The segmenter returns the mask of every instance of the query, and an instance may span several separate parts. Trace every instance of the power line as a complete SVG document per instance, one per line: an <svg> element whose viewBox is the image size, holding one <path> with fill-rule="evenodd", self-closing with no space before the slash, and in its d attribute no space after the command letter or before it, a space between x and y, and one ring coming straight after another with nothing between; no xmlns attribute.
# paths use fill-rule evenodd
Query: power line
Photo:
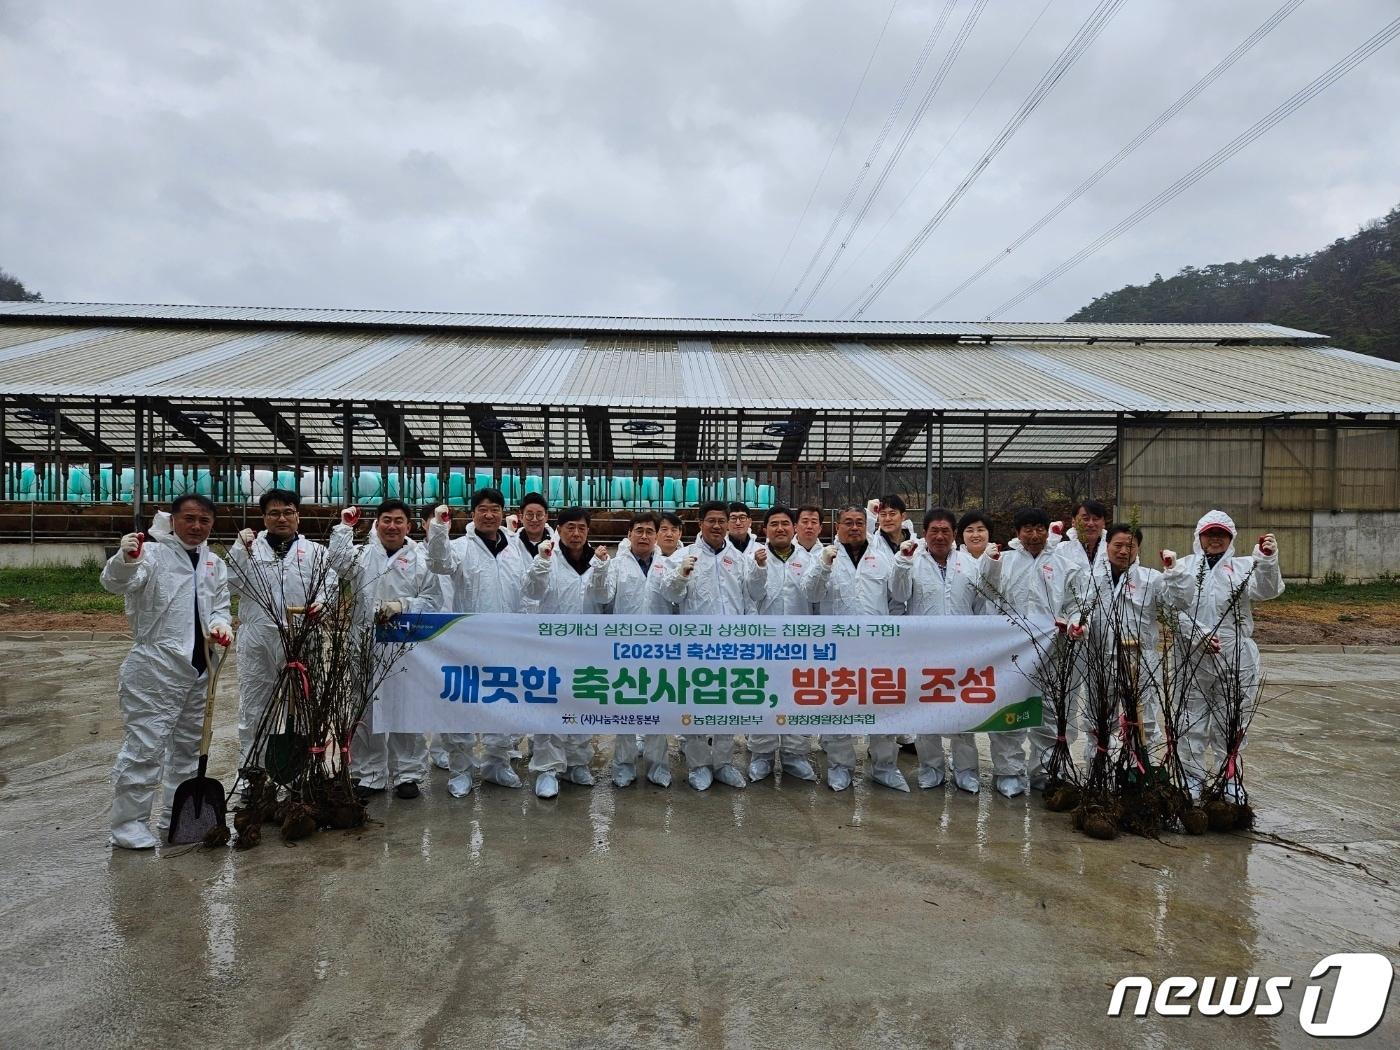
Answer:
<svg viewBox="0 0 1400 1050"><path fill-rule="evenodd" d="M846 267L837 277L838 285L850 273L870 249L878 242L880 237L932 170L1009 66L1033 31L1056 0L1047 0L1038 13L1028 26L996 72L921 173L875 233L856 256L847 263Z"/></svg>
<svg viewBox="0 0 1400 1050"><path fill-rule="evenodd" d="M811 287L798 312L804 314L829 277L833 269L872 205L917 129L956 61L989 0L976 0L964 19L954 40L905 128L887 159L881 172L858 212L854 216L819 278ZM940 34L951 13L955 0L948 0L941 15L937 29Z"/></svg>
<svg viewBox="0 0 1400 1050"><path fill-rule="evenodd" d="M859 192L866 176L883 147L885 140L892 129L924 67L940 34L945 18L937 23L924 44L864 162L843 200L824 237L808 262L798 281L783 303L780 312L786 313L824 252Z"/></svg>
<svg viewBox="0 0 1400 1050"><path fill-rule="evenodd" d="M811 192L780 258L756 303L755 310L765 301L785 262L819 189L859 97L899 1L893 0L889 9L847 109Z"/></svg>
<svg viewBox="0 0 1400 1050"><path fill-rule="evenodd" d="M1056 280L1162 207L1264 134L1384 47L1400 34L1400 18L1396 18L1348 55L1202 162L1160 192L1139 208L1019 293L997 307L988 314L988 319L1012 309Z"/></svg>
<svg viewBox="0 0 1400 1050"><path fill-rule="evenodd" d="M920 319L927 319L974 284L1052 221L1147 141L1288 17L1305 0L1288 0L1219 62L1145 127L1113 156L1011 242L1007 248L992 257L976 271L922 314Z"/></svg>
<svg viewBox="0 0 1400 1050"><path fill-rule="evenodd" d="M1030 116L1097 38L1126 0L1101 0L1055 59L1026 98L940 208L882 272L842 313L849 313L853 319L859 319L878 298Z"/></svg>

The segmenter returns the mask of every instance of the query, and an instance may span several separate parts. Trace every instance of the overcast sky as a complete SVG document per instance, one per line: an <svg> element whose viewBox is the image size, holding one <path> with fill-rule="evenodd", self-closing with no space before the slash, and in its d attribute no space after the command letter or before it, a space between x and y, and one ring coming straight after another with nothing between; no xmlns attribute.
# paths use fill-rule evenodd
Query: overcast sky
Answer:
<svg viewBox="0 0 1400 1050"><path fill-rule="evenodd" d="M779 311L836 217L946 1L899 0L877 50L890 0L491 3L456 0L118 4L112 2L0 4L0 266L52 300L726 316ZM1400 43L1393 44L1101 253L1002 318L1060 319L1104 291L1194 264L1314 250L1400 203ZM1099 166L1276 10L1284 0L1130 0L976 181L865 316L897 319L921 315ZM944 203L1096 5L1082 0L991 0L807 316L839 316ZM1400 14L1396 0L1309 0L1099 185L937 316L982 318L1209 155ZM975 0L960 0L854 203L862 207Z"/></svg>

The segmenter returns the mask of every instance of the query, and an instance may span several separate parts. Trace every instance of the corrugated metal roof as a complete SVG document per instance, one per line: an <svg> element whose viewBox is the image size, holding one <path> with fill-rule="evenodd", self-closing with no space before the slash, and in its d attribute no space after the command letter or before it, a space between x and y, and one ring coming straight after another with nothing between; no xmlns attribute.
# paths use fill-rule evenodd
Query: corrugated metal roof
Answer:
<svg viewBox="0 0 1400 1050"><path fill-rule="evenodd" d="M0 318L247 324L269 326L365 326L383 328L447 328L489 330L530 330L553 333L612 332L621 334L762 335L832 339L839 337L1058 340L1260 340L1324 343L1327 336L1261 323L1189 324L1043 322L855 321L795 318L720 318L563 315L263 307L215 307L145 304L37 302L0 302Z"/></svg>
<svg viewBox="0 0 1400 1050"><path fill-rule="evenodd" d="M113 326L106 319L86 329L0 324L0 333L25 337L0 348L0 394L29 396L203 398L463 404L589 406L670 411L682 408L891 413L934 410L957 412L1298 414L1303 413L1400 414L1400 367L1330 347L1283 345L1219 345L1214 342L1072 342L1004 341L960 343L912 338L870 342L847 339L747 337L683 338L608 333L562 340L542 332L377 331L364 328L264 329L237 332L210 326Z"/></svg>

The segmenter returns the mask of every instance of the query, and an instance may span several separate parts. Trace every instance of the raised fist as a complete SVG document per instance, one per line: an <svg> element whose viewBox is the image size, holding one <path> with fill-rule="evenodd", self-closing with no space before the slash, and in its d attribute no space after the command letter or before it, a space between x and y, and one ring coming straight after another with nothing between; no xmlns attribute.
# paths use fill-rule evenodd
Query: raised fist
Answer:
<svg viewBox="0 0 1400 1050"><path fill-rule="evenodd" d="M439 504L434 511L434 520L441 524L449 524L451 519L451 512L448 506L444 504Z"/></svg>
<svg viewBox="0 0 1400 1050"><path fill-rule="evenodd" d="M1175 567L1177 560L1177 553L1168 549L1162 549L1159 553L1164 568L1169 570Z"/></svg>
<svg viewBox="0 0 1400 1050"><path fill-rule="evenodd" d="M123 535L119 543L119 547L125 559L129 561L140 560L144 541L143 535L138 533L129 533Z"/></svg>
<svg viewBox="0 0 1400 1050"><path fill-rule="evenodd" d="M911 539L904 541L900 548L900 553L902 556L912 558L918 548L918 541Z"/></svg>
<svg viewBox="0 0 1400 1050"><path fill-rule="evenodd" d="M539 556L547 559L551 558L554 550L554 541L550 539L544 539L538 546L537 550Z"/></svg>
<svg viewBox="0 0 1400 1050"><path fill-rule="evenodd" d="M834 565L838 555L839 548L835 544L824 547L821 556L822 563L829 568Z"/></svg>
<svg viewBox="0 0 1400 1050"><path fill-rule="evenodd" d="M878 498L869 500L866 505L866 509L869 514L878 515L881 508L881 503Z"/></svg>
<svg viewBox="0 0 1400 1050"><path fill-rule="evenodd" d="M317 601L312 603L306 610L305 616L308 621L314 623L319 621L324 611L324 606L322 602Z"/></svg>
<svg viewBox="0 0 1400 1050"><path fill-rule="evenodd" d="M1265 557L1271 557L1275 555L1277 551L1277 543L1275 535L1271 533L1266 533L1259 538L1258 543L1259 552Z"/></svg>
<svg viewBox="0 0 1400 1050"><path fill-rule="evenodd" d="M1001 554L1001 550L998 544L994 543L989 543L984 553L993 561L999 561Z"/></svg>
<svg viewBox="0 0 1400 1050"><path fill-rule="evenodd" d="M1064 532L1064 523L1060 521L1055 521L1050 524L1049 529L1049 535L1062 539Z"/></svg>
<svg viewBox="0 0 1400 1050"><path fill-rule="evenodd" d="M681 574L687 577L692 574L697 563L697 559L695 555L691 554L682 559L681 566Z"/></svg>
<svg viewBox="0 0 1400 1050"><path fill-rule="evenodd" d="M251 553L253 545L256 539L256 534L254 530L250 528L244 528L238 533L238 538L248 552Z"/></svg>
<svg viewBox="0 0 1400 1050"><path fill-rule="evenodd" d="M753 558L756 564L760 567L766 567L768 556L768 551L766 547L758 547L754 552Z"/></svg>
<svg viewBox="0 0 1400 1050"><path fill-rule="evenodd" d="M594 548L594 558L601 562L606 562L610 556L609 548L605 545L600 544Z"/></svg>
<svg viewBox="0 0 1400 1050"><path fill-rule="evenodd" d="M360 519L360 512L358 507L353 505L343 509L340 513L340 519L342 523L352 528L356 526Z"/></svg>
<svg viewBox="0 0 1400 1050"><path fill-rule="evenodd" d="M511 532L516 532L519 528L520 520L517 514L512 513L506 516L505 521L506 528Z"/></svg>

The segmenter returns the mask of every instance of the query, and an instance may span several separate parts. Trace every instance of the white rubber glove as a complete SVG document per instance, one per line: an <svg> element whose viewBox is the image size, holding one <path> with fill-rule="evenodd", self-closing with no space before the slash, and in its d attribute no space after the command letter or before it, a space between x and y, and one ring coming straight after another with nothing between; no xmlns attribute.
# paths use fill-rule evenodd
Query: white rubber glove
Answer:
<svg viewBox="0 0 1400 1050"><path fill-rule="evenodd" d="M306 618L313 623L319 620L324 610L323 602L314 602L306 609Z"/></svg>
<svg viewBox="0 0 1400 1050"><path fill-rule="evenodd" d="M594 548L594 559L601 563L605 563L610 557L610 549L605 545L599 545Z"/></svg>
<svg viewBox="0 0 1400 1050"><path fill-rule="evenodd" d="M506 516L505 523L507 530L513 533L518 531L520 522L519 516L513 513Z"/></svg>
<svg viewBox="0 0 1400 1050"><path fill-rule="evenodd" d="M253 545L256 539L256 534L254 530L250 528L245 528L238 533L238 539L244 546L247 551L251 553Z"/></svg>
<svg viewBox="0 0 1400 1050"><path fill-rule="evenodd" d="M553 540L545 539L538 546L537 550L539 556L548 559L552 558L554 548L554 544Z"/></svg>
<svg viewBox="0 0 1400 1050"><path fill-rule="evenodd" d="M1274 533L1266 533L1258 539L1257 550L1262 557L1269 558L1273 557L1277 552L1277 542Z"/></svg>
<svg viewBox="0 0 1400 1050"><path fill-rule="evenodd" d="M228 624L219 621L215 621L209 625L209 637L211 641L222 647L228 647L233 639L232 631Z"/></svg>
<svg viewBox="0 0 1400 1050"><path fill-rule="evenodd" d="M398 600L389 599L380 602L377 611L379 618L387 619L400 614L404 611L404 603Z"/></svg>
<svg viewBox="0 0 1400 1050"><path fill-rule="evenodd" d="M1169 570L1175 567L1177 560L1177 553L1169 549L1164 549L1159 552L1162 564L1165 569Z"/></svg>
<svg viewBox="0 0 1400 1050"><path fill-rule="evenodd" d="M872 515L878 515L881 508L881 503L878 498L869 500L866 505L867 512Z"/></svg>
<svg viewBox="0 0 1400 1050"><path fill-rule="evenodd" d="M696 556L692 554L683 558L680 566L682 576L689 577L693 572L698 560Z"/></svg>
<svg viewBox="0 0 1400 1050"><path fill-rule="evenodd" d="M768 558L768 551L766 547L761 546L756 549L754 553L754 560L757 566L761 567L766 567Z"/></svg>
<svg viewBox="0 0 1400 1050"><path fill-rule="evenodd" d="M912 559L918 548L919 544L917 540L910 539L905 541L900 548L900 552L901 556Z"/></svg>
<svg viewBox="0 0 1400 1050"><path fill-rule="evenodd" d="M834 544L825 547L822 552L821 557L822 563L829 568L834 565L840 549Z"/></svg>
<svg viewBox="0 0 1400 1050"><path fill-rule="evenodd" d="M140 559L144 540L142 534L136 533L129 533L122 536L118 545L126 561L135 561Z"/></svg>
<svg viewBox="0 0 1400 1050"><path fill-rule="evenodd" d="M447 505L438 505L434 511L434 520L439 523L444 524L449 524L451 520L451 511Z"/></svg>
<svg viewBox="0 0 1400 1050"><path fill-rule="evenodd" d="M1001 550L998 544L994 543L989 543L984 553L993 561L999 561L1001 556Z"/></svg>
<svg viewBox="0 0 1400 1050"><path fill-rule="evenodd" d="M358 507L353 505L341 510L340 515L341 523L353 528L357 525L360 519L360 512Z"/></svg>
<svg viewBox="0 0 1400 1050"><path fill-rule="evenodd" d="M1220 653L1222 648L1220 638L1216 635L1212 635L1206 641L1206 647L1209 653L1214 654Z"/></svg>
<svg viewBox="0 0 1400 1050"><path fill-rule="evenodd" d="M1064 530L1064 522L1056 521L1050 524L1049 529L1049 534L1058 538L1063 538Z"/></svg>

